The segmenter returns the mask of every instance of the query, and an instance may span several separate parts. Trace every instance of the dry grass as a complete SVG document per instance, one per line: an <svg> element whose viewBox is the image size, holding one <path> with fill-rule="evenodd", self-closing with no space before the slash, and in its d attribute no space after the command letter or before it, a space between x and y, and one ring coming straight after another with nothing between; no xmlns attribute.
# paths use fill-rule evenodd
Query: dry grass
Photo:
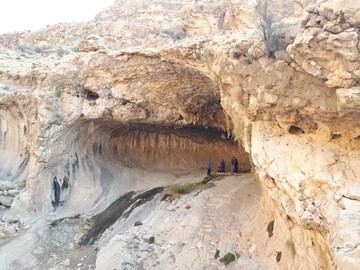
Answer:
<svg viewBox="0 0 360 270"><path fill-rule="evenodd" d="M220 175L214 174L210 176L207 176L203 179L197 182L191 183L179 184L174 186L170 186L166 188L165 189L165 194L174 198L178 198L182 196L181 195L190 193L203 188L207 185L208 182L214 179Z"/></svg>

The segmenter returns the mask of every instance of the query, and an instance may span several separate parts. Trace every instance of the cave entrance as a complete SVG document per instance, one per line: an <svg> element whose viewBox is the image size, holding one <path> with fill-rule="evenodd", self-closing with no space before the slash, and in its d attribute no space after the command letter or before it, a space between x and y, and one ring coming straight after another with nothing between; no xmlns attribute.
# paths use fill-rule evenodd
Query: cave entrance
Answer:
<svg viewBox="0 0 360 270"><path fill-rule="evenodd" d="M230 139L226 139L225 134L221 131L214 129L207 129L190 126L179 129L172 127L150 127L134 128L125 133L114 133L113 142L116 157L127 157L123 162L128 166L137 166L145 169L167 171L188 171L206 168L206 161L210 160L214 164L213 171L223 158L226 163L226 168L229 172L230 166L230 161L233 156L237 156L240 161L240 166L244 171L249 169L247 156L245 153L239 154L240 147Z"/></svg>
<svg viewBox="0 0 360 270"><path fill-rule="evenodd" d="M83 120L72 127L63 137L67 144L66 158L61 158L62 165L59 164L59 160L53 160L48 164L43 177L53 180L56 176L57 186L61 187L60 194L54 192L60 188L52 189L51 200L55 202L54 209L59 205L80 211L91 208L96 202L131 191L137 191L151 188L168 186L177 183L203 178L206 174L206 165L209 160L213 163L213 172L216 172L221 160L224 159L226 163L226 172L230 172L230 162L233 155L239 160L239 171L250 171L248 156L242 148L219 129L191 125L187 126L169 126L151 125L142 123L126 124L107 119L98 119L89 121ZM64 145L60 140L59 144Z"/></svg>
<svg viewBox="0 0 360 270"><path fill-rule="evenodd" d="M123 125L111 121L107 123L101 122L93 122L93 136L91 145L88 149L95 157L104 159L106 163L122 165L126 167L135 168L150 171L175 172L189 172L195 170L205 170L207 161L211 161L213 165L213 171L215 171L223 158L226 164L226 171L230 171L230 160L234 156L238 159L240 171L249 171L250 167L247 154L241 147L231 139L227 138L223 131L212 128L205 128L197 126L185 126L181 127L167 126L159 126L143 124L137 124Z"/></svg>

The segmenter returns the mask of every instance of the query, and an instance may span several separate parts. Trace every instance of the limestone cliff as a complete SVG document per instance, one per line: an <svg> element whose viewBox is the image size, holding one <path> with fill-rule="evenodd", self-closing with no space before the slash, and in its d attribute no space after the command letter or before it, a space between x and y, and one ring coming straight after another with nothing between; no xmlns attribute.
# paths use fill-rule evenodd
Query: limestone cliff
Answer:
<svg viewBox="0 0 360 270"><path fill-rule="evenodd" d="M360 190L360 127L358 123L360 103L360 7L356 0L290 0L230 0L216 1L206 0L138 1L120 0L86 24L59 24L36 32L7 34L0 37L0 139L2 150L0 160L0 179L18 184L23 188L4 215L4 219L22 219L34 215L44 215L56 209L56 213L85 212L114 194L121 178L123 192L139 188L141 180L132 169L179 173L202 168L209 157L215 164L222 158L239 157L241 169L248 170L251 163L253 175L262 188L261 204L254 219L263 222L275 221L272 243L260 236L260 229L253 231L253 249L264 267L268 262L268 245L282 252L284 258L270 266L283 269L357 269L359 262L360 226L358 222ZM57 184L61 189L60 195L53 191Z"/></svg>

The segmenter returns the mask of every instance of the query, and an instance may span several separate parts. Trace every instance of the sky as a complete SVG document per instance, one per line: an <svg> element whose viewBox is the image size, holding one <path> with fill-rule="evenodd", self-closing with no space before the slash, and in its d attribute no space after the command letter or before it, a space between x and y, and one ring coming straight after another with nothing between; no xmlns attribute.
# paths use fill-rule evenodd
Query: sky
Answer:
<svg viewBox="0 0 360 270"><path fill-rule="evenodd" d="M27 30L37 30L46 26L62 22L76 22L89 21L93 19L97 13L112 4L115 0L2 0L0 6L0 34L8 32Z"/></svg>

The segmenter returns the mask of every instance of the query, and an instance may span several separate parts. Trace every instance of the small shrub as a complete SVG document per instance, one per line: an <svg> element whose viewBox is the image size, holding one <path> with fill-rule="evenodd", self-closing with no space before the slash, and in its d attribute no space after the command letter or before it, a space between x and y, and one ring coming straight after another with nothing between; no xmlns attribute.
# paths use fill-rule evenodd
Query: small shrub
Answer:
<svg viewBox="0 0 360 270"><path fill-rule="evenodd" d="M89 104L89 106L95 106L96 105L96 101L90 101Z"/></svg>
<svg viewBox="0 0 360 270"><path fill-rule="evenodd" d="M214 256L215 260L216 259L220 257L220 250L218 249L217 248Z"/></svg>
<svg viewBox="0 0 360 270"><path fill-rule="evenodd" d="M149 236L149 240L148 240L150 244L154 243L155 239L152 235L150 238Z"/></svg>
<svg viewBox="0 0 360 270"><path fill-rule="evenodd" d="M234 254L229 252L225 254L223 258L220 259L221 263L222 262L226 265L227 265L232 262L235 261L236 258Z"/></svg>
<svg viewBox="0 0 360 270"><path fill-rule="evenodd" d="M82 119L84 117L84 113L81 113L80 116Z"/></svg>
<svg viewBox="0 0 360 270"><path fill-rule="evenodd" d="M279 262L280 262L282 254L282 252L278 251L276 253L276 261Z"/></svg>
<svg viewBox="0 0 360 270"><path fill-rule="evenodd" d="M62 93L62 89L60 87L56 87L55 91L56 93L56 95L58 98L61 97Z"/></svg>
<svg viewBox="0 0 360 270"><path fill-rule="evenodd" d="M41 53L42 51L40 47L35 47L34 51L37 53Z"/></svg>
<svg viewBox="0 0 360 270"><path fill-rule="evenodd" d="M271 237L273 236L274 224L274 220L270 221L267 227L268 236Z"/></svg>
<svg viewBox="0 0 360 270"><path fill-rule="evenodd" d="M211 180L219 176L218 174L214 174L204 178L204 179L197 182L191 183L181 184L174 186L176 187L171 187L166 190L166 193L170 196L174 197L178 197L178 195L186 194L199 189L209 182Z"/></svg>
<svg viewBox="0 0 360 270"><path fill-rule="evenodd" d="M292 240L290 239L289 238L286 242L286 245L288 249L290 249L292 256L294 257L296 253L295 246Z"/></svg>
<svg viewBox="0 0 360 270"><path fill-rule="evenodd" d="M174 190L175 192L179 194L183 194L186 193L187 189L184 185L179 185L175 187Z"/></svg>
<svg viewBox="0 0 360 270"><path fill-rule="evenodd" d="M184 194L190 192L190 190L197 184L193 184L189 183L188 184L178 185L173 188L173 192L179 194Z"/></svg>
<svg viewBox="0 0 360 270"><path fill-rule="evenodd" d="M55 227L59 225L63 220L64 219L57 219L59 220L55 220L50 223L50 227Z"/></svg>
<svg viewBox="0 0 360 270"><path fill-rule="evenodd" d="M207 176L202 180L201 179L201 183L206 184L207 183L211 180L212 180L218 176L217 174L211 174L213 175Z"/></svg>
<svg viewBox="0 0 360 270"><path fill-rule="evenodd" d="M68 54L68 52L62 48L58 48L57 47L56 52L59 57L63 57L64 55Z"/></svg>
<svg viewBox="0 0 360 270"><path fill-rule="evenodd" d="M28 52L30 49L30 47L26 45L22 44L18 44L20 45L17 45L17 50L18 50L23 53Z"/></svg>
<svg viewBox="0 0 360 270"><path fill-rule="evenodd" d="M46 50L50 49L50 47L45 45L41 46L38 46L34 48L34 50L36 53L40 53Z"/></svg>
<svg viewBox="0 0 360 270"><path fill-rule="evenodd" d="M139 226L143 225L141 221L136 221L134 224L134 226Z"/></svg>

